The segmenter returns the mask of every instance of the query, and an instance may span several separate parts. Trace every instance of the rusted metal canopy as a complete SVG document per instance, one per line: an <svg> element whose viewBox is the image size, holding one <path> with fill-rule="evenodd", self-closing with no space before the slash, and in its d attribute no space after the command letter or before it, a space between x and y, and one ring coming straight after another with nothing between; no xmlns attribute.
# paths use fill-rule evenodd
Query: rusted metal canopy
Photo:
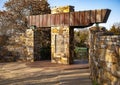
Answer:
<svg viewBox="0 0 120 85"><path fill-rule="evenodd" d="M85 27L93 25L95 23L105 23L107 20L111 11L110 9L102 9L100 10L91 10L85 11L71 12L67 13L53 14L37 15L31 16L27 16L28 23L31 27L31 25L36 25L38 27L48 27L59 26L63 26L78 27Z"/></svg>

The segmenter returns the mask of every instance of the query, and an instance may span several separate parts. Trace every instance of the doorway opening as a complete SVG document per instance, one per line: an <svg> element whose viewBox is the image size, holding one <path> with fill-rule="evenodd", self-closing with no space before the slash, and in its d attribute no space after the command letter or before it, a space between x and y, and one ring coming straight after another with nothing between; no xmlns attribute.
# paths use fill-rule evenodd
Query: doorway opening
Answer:
<svg viewBox="0 0 120 85"><path fill-rule="evenodd" d="M84 28L80 29L74 29L74 63L79 63L84 64L88 63L89 59L89 48L88 44L89 36L89 29L87 28L82 29Z"/></svg>
<svg viewBox="0 0 120 85"><path fill-rule="evenodd" d="M34 33L34 61L51 60L51 29L49 28L37 28Z"/></svg>

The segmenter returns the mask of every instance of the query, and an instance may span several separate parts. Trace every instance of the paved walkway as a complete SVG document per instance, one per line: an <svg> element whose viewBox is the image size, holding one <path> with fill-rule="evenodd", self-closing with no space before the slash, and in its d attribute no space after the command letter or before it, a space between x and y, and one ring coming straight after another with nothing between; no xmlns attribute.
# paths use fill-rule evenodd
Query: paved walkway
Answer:
<svg viewBox="0 0 120 85"><path fill-rule="evenodd" d="M88 64L81 64L79 63L71 65L65 65L53 64L47 61L39 61L41 62L27 63L0 63L0 85L92 85L91 82L91 80L89 78L89 73Z"/></svg>

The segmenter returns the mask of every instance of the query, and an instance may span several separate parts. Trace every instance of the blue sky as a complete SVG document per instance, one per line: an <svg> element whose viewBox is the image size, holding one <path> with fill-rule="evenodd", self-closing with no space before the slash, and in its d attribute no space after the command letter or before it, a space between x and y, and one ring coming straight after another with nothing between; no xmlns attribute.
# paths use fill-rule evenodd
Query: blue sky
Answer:
<svg viewBox="0 0 120 85"><path fill-rule="evenodd" d="M4 3L8 0L0 0L0 10L3 10L4 8L3 9Z"/></svg>
<svg viewBox="0 0 120 85"><path fill-rule="evenodd" d="M70 5L74 6L76 11L89 10L99 9L103 9L107 8L112 10L108 20L107 23L103 24L99 24L106 27L109 29L111 26L112 25L117 22L120 22L120 0L48 0L49 3L51 7L63 6ZM8 0L0 0L0 10L4 9L2 8L4 3L5 2Z"/></svg>

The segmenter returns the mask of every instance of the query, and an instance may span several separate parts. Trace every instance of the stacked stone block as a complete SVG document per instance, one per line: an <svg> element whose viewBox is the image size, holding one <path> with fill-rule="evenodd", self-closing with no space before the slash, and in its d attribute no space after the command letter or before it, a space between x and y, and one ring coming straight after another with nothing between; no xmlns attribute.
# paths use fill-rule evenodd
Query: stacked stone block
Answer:
<svg viewBox="0 0 120 85"><path fill-rule="evenodd" d="M109 33L105 30L102 29L104 28L97 27L93 27L91 28L90 29L90 44L89 42L90 47L89 52L90 50L89 54L90 66L91 72L91 76L92 80L96 81L101 85L120 85L120 62L119 64L120 58L120 35L109 35Z"/></svg>
<svg viewBox="0 0 120 85"><path fill-rule="evenodd" d="M34 31L31 29L27 29L25 35L25 41L26 39L25 44L27 52L26 59L27 57L27 61L29 61L33 62L34 60Z"/></svg>
<svg viewBox="0 0 120 85"><path fill-rule="evenodd" d="M7 61L9 60L10 61L19 61L17 62L25 61L29 61L33 62L34 58L33 53L34 55L33 49L34 51L34 31L31 29L27 29L25 33L18 33L14 35L12 35L12 36L8 38L8 42L5 43L7 44L5 44L3 49L5 49L5 51L3 57L7 58ZM6 59L4 60L5 62L6 60Z"/></svg>
<svg viewBox="0 0 120 85"><path fill-rule="evenodd" d="M73 49L74 45L73 44L74 32L73 28L70 27L65 25L64 26L63 25L59 26L51 27L51 55L52 63L68 64L74 63L73 62L73 58L72 60L74 52L73 50L74 48ZM74 11L73 7L71 6L64 6L66 7L61 7L52 9L52 14L60 13L64 13Z"/></svg>

